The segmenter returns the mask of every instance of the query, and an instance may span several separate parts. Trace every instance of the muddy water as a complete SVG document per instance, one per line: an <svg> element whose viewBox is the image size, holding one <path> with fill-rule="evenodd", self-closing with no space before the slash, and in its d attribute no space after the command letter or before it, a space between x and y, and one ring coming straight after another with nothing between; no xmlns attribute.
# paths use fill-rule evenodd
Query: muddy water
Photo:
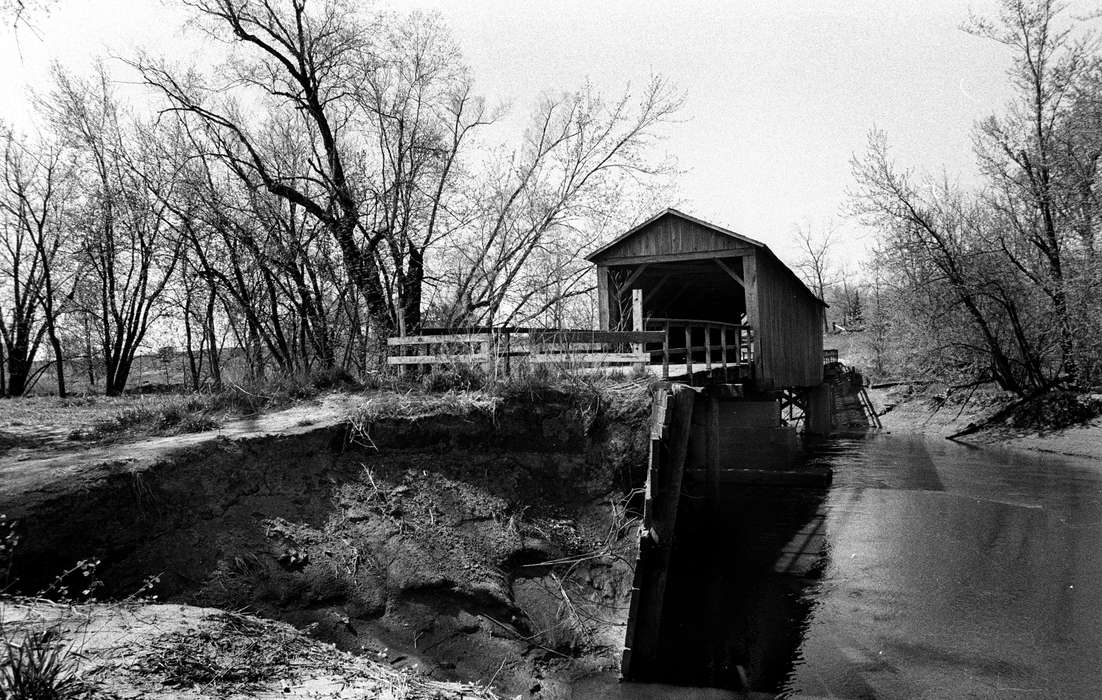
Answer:
<svg viewBox="0 0 1102 700"><path fill-rule="evenodd" d="M756 688L789 695L847 698L948 697L1102 698L1102 463L1036 454L972 448L947 441L885 435L859 440L835 440L818 447L819 456L835 468L834 482L820 508L822 520L818 575L798 592L807 611L798 621L801 631L786 676L775 688Z"/></svg>

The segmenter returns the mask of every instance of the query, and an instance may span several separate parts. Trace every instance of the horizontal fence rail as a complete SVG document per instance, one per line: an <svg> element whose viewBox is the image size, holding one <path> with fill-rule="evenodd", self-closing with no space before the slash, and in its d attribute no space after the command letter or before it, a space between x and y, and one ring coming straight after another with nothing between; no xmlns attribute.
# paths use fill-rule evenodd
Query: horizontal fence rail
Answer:
<svg viewBox="0 0 1102 700"><path fill-rule="evenodd" d="M608 366L627 365L661 367L661 377L668 379L673 375L684 375L691 384L696 372L722 372L725 380L732 374L739 378L751 376L754 356L754 336L751 326L691 319L651 318L642 323L647 330L622 331L537 329L517 327L465 329L426 329L420 335L388 338L388 365L401 367L464 364L503 369L507 374L514 360L534 365L587 366Z"/></svg>
<svg viewBox="0 0 1102 700"><path fill-rule="evenodd" d="M645 365L651 359L644 346L649 343L661 343L664 335L660 332L630 331L555 330L520 328L482 329L470 332L457 332L453 329L439 329L419 335L391 338L387 341L389 352L387 363L393 366L441 365L462 363L509 369L512 359L522 359L531 364L580 366L585 365Z"/></svg>

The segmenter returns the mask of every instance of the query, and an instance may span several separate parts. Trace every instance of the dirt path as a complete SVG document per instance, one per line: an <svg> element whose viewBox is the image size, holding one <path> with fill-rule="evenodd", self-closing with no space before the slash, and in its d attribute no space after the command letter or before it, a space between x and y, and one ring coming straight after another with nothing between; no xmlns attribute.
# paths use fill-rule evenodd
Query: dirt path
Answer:
<svg viewBox="0 0 1102 700"><path fill-rule="evenodd" d="M69 449L51 449L41 456L26 450L0 457L0 507L4 502L56 490L81 488L86 480L120 472L141 470L143 464L150 464L210 441L244 439L278 434L292 435L340 422L355 399L346 395L332 394L317 402L304 403L285 410L229 421L218 429L190 434L148 438L132 442L102 444L90 447L75 446Z"/></svg>

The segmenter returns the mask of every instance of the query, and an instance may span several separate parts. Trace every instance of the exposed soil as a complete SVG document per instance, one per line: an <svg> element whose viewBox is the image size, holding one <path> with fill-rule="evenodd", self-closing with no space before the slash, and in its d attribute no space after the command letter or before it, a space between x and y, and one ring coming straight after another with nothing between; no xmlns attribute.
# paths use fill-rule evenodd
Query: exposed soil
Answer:
<svg viewBox="0 0 1102 700"><path fill-rule="evenodd" d="M316 640L440 680L490 681L503 693L541 698L568 697L575 678L615 667L623 635L635 547L634 521L625 508L630 488L642 482L648 393L638 386L628 385L583 398L557 394L506 402L455 397L361 407L349 422L350 407L335 401L273 414L211 433L153 440L107 449L0 463L0 511L18 521L21 538L14 569L18 591L34 594L79 560L100 559L97 573L108 596L123 596L139 588L146 577L159 574L158 594L176 603L226 610L244 610L292 624Z"/></svg>
<svg viewBox="0 0 1102 700"><path fill-rule="evenodd" d="M870 394L886 430L949 437L976 445L991 445L1059 454L1102 461L1102 419L1097 410L1102 401L1101 395L1057 392L1033 401L1019 402L1014 396L990 386L952 391L940 385L920 386L900 385L882 389L870 389Z"/></svg>

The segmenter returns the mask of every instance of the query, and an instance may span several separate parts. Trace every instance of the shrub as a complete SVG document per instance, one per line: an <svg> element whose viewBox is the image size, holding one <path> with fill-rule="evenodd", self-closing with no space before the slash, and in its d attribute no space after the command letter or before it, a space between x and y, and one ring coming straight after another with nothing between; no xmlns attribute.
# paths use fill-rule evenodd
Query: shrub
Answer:
<svg viewBox="0 0 1102 700"><path fill-rule="evenodd" d="M420 379L420 386L425 391L435 393L442 393L452 391L478 391L487 387L487 376L484 370L479 366L467 364L456 364L452 366L435 366L428 372L422 375Z"/></svg>

